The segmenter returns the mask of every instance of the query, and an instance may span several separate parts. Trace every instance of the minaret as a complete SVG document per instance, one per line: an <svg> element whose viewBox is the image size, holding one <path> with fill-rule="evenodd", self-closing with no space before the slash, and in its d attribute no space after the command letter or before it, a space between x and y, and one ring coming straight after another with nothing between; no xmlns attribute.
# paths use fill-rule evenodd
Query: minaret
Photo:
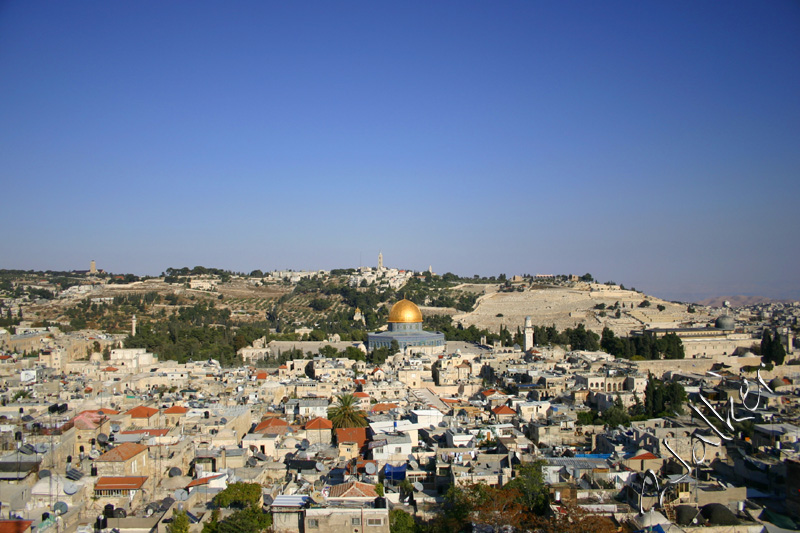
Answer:
<svg viewBox="0 0 800 533"><path fill-rule="evenodd" d="M136 336L136 326L137 324L136 317L134 314L132 318L131 332L131 336L134 337Z"/></svg>
<svg viewBox="0 0 800 533"><path fill-rule="evenodd" d="M93 274L91 275L97 274L96 265L96 264L95 260L91 260L90 263L90 267L89 274Z"/></svg>
<svg viewBox="0 0 800 533"><path fill-rule="evenodd" d="M378 271L383 270L383 257L382 252L379 252L378 261Z"/></svg>
<svg viewBox="0 0 800 533"><path fill-rule="evenodd" d="M534 330L532 324L531 317L527 315L525 319L524 332L524 351L528 351L532 349L534 345Z"/></svg>

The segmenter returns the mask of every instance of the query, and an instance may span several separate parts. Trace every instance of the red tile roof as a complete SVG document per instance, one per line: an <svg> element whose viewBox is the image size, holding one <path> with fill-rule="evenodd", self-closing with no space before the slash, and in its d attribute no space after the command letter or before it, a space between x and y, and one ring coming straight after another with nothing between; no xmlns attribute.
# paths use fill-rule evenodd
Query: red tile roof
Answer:
<svg viewBox="0 0 800 533"><path fill-rule="evenodd" d="M336 434L337 443L348 442L354 442L358 444L359 448L363 448L367 440L366 428L363 427L359 428L339 428L335 430Z"/></svg>
<svg viewBox="0 0 800 533"><path fill-rule="evenodd" d="M513 415L517 413L512 409L506 405L502 405L492 409L492 412L497 415Z"/></svg>
<svg viewBox="0 0 800 533"><path fill-rule="evenodd" d="M266 380L267 378L267 373L265 372L261 372L256 375L256 379L259 380Z"/></svg>
<svg viewBox="0 0 800 533"><path fill-rule="evenodd" d="M371 412L375 413L386 412L390 410L398 407L398 405L393 403L378 403L371 408Z"/></svg>
<svg viewBox="0 0 800 533"><path fill-rule="evenodd" d="M26 520L0 520L0 533L25 533L31 531L31 527L34 521Z"/></svg>
<svg viewBox="0 0 800 533"><path fill-rule="evenodd" d="M158 413L158 409L142 406L138 406L124 413L132 418L149 418Z"/></svg>
<svg viewBox="0 0 800 533"><path fill-rule="evenodd" d="M362 392L356 392L352 394L354 395L352 396L359 398L369 398L369 394Z"/></svg>
<svg viewBox="0 0 800 533"><path fill-rule="evenodd" d="M375 498L379 496L375 490L375 486L370 484L353 481L336 485L330 487L329 498Z"/></svg>
<svg viewBox="0 0 800 533"><path fill-rule="evenodd" d="M107 372L114 372L119 370L118 368L110 366L106 367L107 368L102 369L102 371Z"/></svg>
<svg viewBox="0 0 800 533"><path fill-rule="evenodd" d="M326 418L319 417L314 419L307 422L305 426L305 430L329 430L333 428L333 424L330 420Z"/></svg>
<svg viewBox="0 0 800 533"><path fill-rule="evenodd" d="M270 418L259 423L253 431L255 433L259 433L274 434L278 433L283 434L289 426L289 423L279 418Z"/></svg>
<svg viewBox="0 0 800 533"><path fill-rule="evenodd" d="M659 459L657 456L650 452L646 452L638 455L634 457L632 457L628 460L650 460Z"/></svg>
<svg viewBox="0 0 800 533"><path fill-rule="evenodd" d="M182 406L174 405L173 406L169 408L164 411L164 414L184 414L188 412L188 409Z"/></svg>
<svg viewBox="0 0 800 533"><path fill-rule="evenodd" d="M192 480L187 486L187 488L208 484L211 480L219 478L226 474L219 474L217 475L213 475L208 477Z"/></svg>
<svg viewBox="0 0 800 533"><path fill-rule="evenodd" d="M106 476L98 478L94 488L96 490L132 490L141 489L148 478L145 476Z"/></svg>
<svg viewBox="0 0 800 533"><path fill-rule="evenodd" d="M490 396L496 393L498 391L494 389L489 389L487 390L481 392L483 393L480 393L486 397Z"/></svg>
<svg viewBox="0 0 800 533"><path fill-rule="evenodd" d="M130 443L124 443L108 451L96 459L94 461L103 462L123 462L128 460L135 456L148 450L148 447L144 445L128 442Z"/></svg>

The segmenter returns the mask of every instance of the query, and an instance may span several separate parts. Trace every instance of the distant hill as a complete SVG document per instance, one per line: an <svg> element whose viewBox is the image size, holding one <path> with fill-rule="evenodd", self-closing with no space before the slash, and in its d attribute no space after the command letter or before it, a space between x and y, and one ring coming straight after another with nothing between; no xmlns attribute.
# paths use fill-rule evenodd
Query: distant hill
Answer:
<svg viewBox="0 0 800 533"><path fill-rule="evenodd" d="M723 296L710 298L696 302L701 305L712 307L723 307L724 301L729 301L732 307L738 307L761 304L768 303L776 303L787 302L790 300L781 300L759 296L736 295L732 296Z"/></svg>

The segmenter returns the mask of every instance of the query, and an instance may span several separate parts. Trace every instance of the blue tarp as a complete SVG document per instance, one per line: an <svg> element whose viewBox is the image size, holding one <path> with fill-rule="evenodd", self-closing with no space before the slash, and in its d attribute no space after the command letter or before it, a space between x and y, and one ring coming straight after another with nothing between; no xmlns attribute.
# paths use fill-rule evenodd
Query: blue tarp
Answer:
<svg viewBox="0 0 800 533"><path fill-rule="evenodd" d="M384 473L385 479L396 481L402 481L406 479L406 473L407 465L398 466L394 466L387 464L384 469Z"/></svg>

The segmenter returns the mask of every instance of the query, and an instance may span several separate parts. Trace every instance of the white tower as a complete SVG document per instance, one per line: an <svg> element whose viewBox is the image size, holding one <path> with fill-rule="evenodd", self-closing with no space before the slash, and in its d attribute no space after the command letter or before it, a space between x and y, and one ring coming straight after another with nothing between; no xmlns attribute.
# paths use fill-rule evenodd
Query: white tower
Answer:
<svg viewBox="0 0 800 533"><path fill-rule="evenodd" d="M136 326L137 324L136 317L134 314L132 318L131 332L131 336L134 337L136 336Z"/></svg>
<svg viewBox="0 0 800 533"><path fill-rule="evenodd" d="M378 261L378 270L383 270L383 257L382 252L379 252Z"/></svg>
<svg viewBox="0 0 800 533"><path fill-rule="evenodd" d="M532 324L531 317L527 315L525 319L524 332L524 351L530 351L534 346L534 330Z"/></svg>

